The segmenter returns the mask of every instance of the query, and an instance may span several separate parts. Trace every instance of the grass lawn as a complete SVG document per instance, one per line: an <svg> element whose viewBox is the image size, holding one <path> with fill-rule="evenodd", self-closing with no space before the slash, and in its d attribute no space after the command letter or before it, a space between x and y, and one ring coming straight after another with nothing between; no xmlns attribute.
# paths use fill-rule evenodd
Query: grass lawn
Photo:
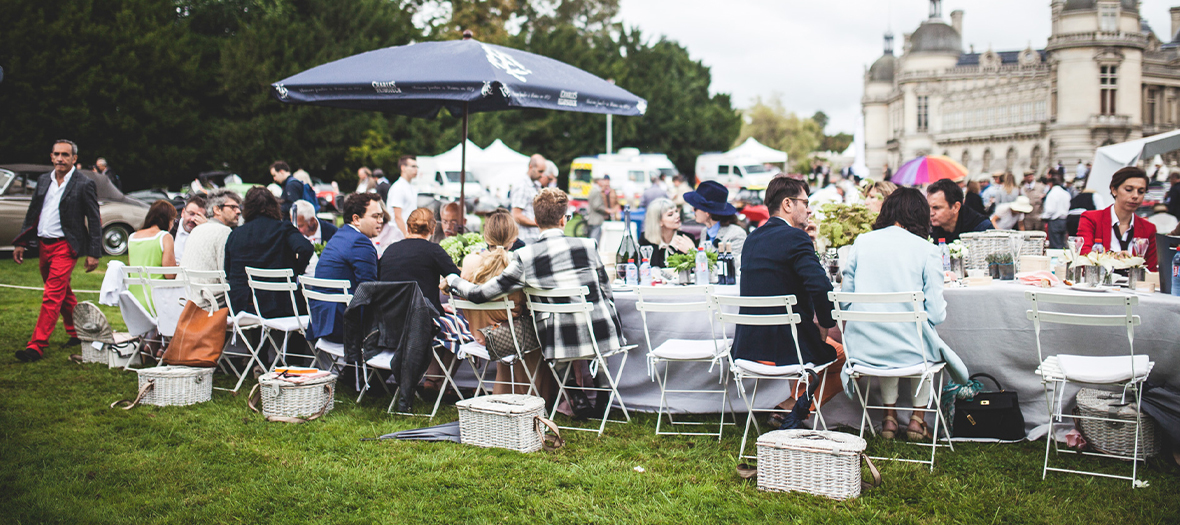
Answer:
<svg viewBox="0 0 1180 525"><path fill-rule="evenodd" d="M1132 491L1127 482L1056 473L1041 481L1044 442L1011 445L957 444L955 452L940 451L934 474L915 464L879 464L886 484L851 502L835 502L807 495L761 493L734 473L740 431L731 431L721 443L706 438L654 437L654 416L640 413L631 425L609 425L605 437L567 431L567 446L555 453L522 454L446 443L362 442L362 438L430 424L424 419L386 415L384 392L357 405L343 388L334 411L322 420L302 425L267 423L247 409L245 397L215 391L212 402L190 407L138 407L130 411L108 409L112 401L135 396L136 374L68 362L60 327L45 360L22 365L11 354L26 342L40 306L39 292L0 288L0 512L4 523L303 523L751 523L1085 523L1180 524L1180 477L1152 469L1141 470L1151 487ZM0 262L0 284L40 285L35 263L18 266L9 259ZM1070 457L1064 464L1084 467L1106 464L1115 472L1130 472L1126 465L1099 459ZM76 288L98 290L102 271L86 275L79 264L73 281ZM909 447L871 439L870 453L880 454ZM442 412L435 423L456 419L454 408ZM122 325L116 309L107 309L115 327ZM229 378L218 374L218 386L231 385ZM79 299L96 301L98 296L82 294Z"/></svg>

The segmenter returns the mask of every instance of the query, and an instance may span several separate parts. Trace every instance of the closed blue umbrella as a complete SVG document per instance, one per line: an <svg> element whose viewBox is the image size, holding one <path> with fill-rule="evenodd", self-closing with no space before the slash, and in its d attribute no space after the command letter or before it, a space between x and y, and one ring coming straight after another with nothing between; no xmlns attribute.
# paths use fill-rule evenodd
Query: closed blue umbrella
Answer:
<svg viewBox="0 0 1180 525"><path fill-rule="evenodd" d="M466 31L463 40L419 43L370 51L318 66L272 84L272 95L281 102L387 112L421 118L433 118L445 107L451 115L463 117L463 156L460 188L465 186L465 149L470 113L521 108L535 108L641 117L646 111L646 101L615 85L582 70L549 58L518 50L476 41ZM465 205L462 193L459 205Z"/></svg>

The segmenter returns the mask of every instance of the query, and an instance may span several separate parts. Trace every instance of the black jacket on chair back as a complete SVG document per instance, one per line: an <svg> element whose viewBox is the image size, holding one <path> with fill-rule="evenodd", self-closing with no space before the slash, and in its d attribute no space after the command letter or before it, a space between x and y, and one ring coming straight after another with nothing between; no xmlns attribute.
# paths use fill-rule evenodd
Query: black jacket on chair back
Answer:
<svg viewBox="0 0 1180 525"><path fill-rule="evenodd" d="M804 361L816 364L828 363L836 359L836 350L822 339L818 328L812 320L817 317L821 326L828 328L835 326L832 316L833 305L826 296L833 288L818 258L809 236L802 230L789 225L780 217L773 217L747 237L742 254L740 296L771 296L794 295L798 301L793 310L800 315L802 321L798 328L800 348ZM789 325L777 326L737 326L731 353L735 359L772 362L780 366L798 363ZM764 314L785 313L785 309L765 308L741 308L740 314Z"/></svg>

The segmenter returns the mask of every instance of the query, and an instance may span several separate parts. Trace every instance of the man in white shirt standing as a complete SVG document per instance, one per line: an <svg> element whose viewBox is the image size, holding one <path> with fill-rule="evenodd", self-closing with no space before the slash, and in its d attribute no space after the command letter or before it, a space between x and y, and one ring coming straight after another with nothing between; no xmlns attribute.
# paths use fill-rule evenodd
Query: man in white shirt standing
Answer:
<svg viewBox="0 0 1180 525"><path fill-rule="evenodd" d="M388 195L387 206L394 217L392 222L402 233L404 237L408 232L405 220L411 212L417 209L418 191L412 181L418 176L418 164L415 156L405 155L399 159L400 178L390 186Z"/></svg>
<svg viewBox="0 0 1180 525"><path fill-rule="evenodd" d="M41 175L38 179L37 190L31 201L19 236L14 241L13 259L18 264L22 264L25 250L30 241L36 239L40 245L39 264L44 280L43 302L33 334L25 349L15 352L16 357L24 363L41 359L56 326L59 315L70 338L66 345L80 344L73 325L73 312L77 302L70 287L71 274L79 257L86 257L85 268L88 273L97 269L102 252L101 237L101 223L95 182L76 171L77 145L68 140L58 140L53 146L51 155L54 171Z"/></svg>
<svg viewBox="0 0 1180 525"><path fill-rule="evenodd" d="M1047 226L1049 249L1062 249L1066 248L1067 235L1066 218L1069 212L1071 198L1069 192L1060 185L1059 175L1049 176L1050 187L1044 199L1043 210L1041 218Z"/></svg>
<svg viewBox="0 0 1180 525"><path fill-rule="evenodd" d="M538 240L540 231L534 218L533 201L541 188L547 187L550 181L546 171L547 164L545 158L539 154L535 154L530 157L527 176L511 188L510 195L512 216L519 226L519 240L526 244L532 244Z"/></svg>

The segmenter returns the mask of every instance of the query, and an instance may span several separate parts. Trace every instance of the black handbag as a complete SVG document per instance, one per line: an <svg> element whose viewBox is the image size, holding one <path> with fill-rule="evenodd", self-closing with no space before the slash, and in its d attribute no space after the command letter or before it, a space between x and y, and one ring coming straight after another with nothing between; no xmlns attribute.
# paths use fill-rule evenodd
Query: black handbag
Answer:
<svg viewBox="0 0 1180 525"><path fill-rule="evenodd" d="M981 391L969 400L956 399L953 426L954 437L971 438L986 438L1010 441L1025 439L1024 419L1021 410L1017 392L1005 390L995 378L985 373L977 373L968 378L985 377L994 383L999 391Z"/></svg>
<svg viewBox="0 0 1180 525"><path fill-rule="evenodd" d="M540 349L540 345L533 322L532 316L525 315L512 319L512 329L507 321L479 329L485 338L485 346L490 356L495 360L500 360L510 356L516 356L516 344L520 343L521 355ZM513 327L516 333L515 342L513 336Z"/></svg>

